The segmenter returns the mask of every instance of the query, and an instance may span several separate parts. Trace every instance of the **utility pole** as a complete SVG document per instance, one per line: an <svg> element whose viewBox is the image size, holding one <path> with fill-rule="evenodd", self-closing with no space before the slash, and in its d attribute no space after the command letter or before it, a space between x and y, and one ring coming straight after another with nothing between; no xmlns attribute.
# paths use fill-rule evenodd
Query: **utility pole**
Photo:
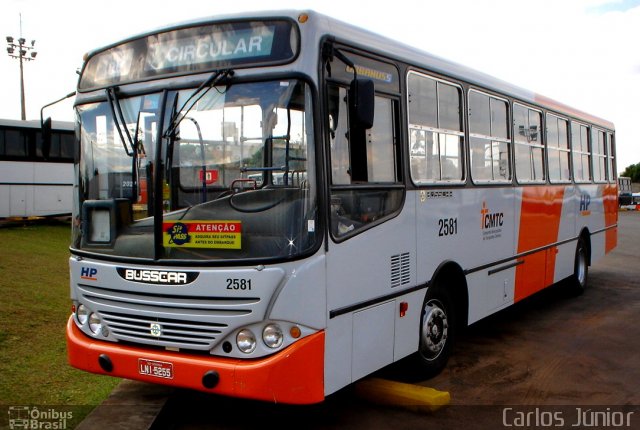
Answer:
<svg viewBox="0 0 640 430"><path fill-rule="evenodd" d="M36 60L37 52L35 49L35 40L31 40L30 46L26 44L26 39L22 35L22 24L21 13L20 15L20 36L17 40L10 36L6 36L8 55L12 58L19 60L20 72L21 109L21 119L26 120L25 96L24 73L23 62Z"/></svg>

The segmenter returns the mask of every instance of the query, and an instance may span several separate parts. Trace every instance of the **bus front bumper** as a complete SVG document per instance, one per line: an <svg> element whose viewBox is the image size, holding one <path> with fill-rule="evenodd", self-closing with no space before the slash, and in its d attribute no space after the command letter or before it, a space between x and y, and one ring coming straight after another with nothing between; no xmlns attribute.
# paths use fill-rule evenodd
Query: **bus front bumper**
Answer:
<svg viewBox="0 0 640 430"><path fill-rule="evenodd" d="M281 403L300 404L318 403L324 400L324 330L304 338L278 353L261 359L243 360L148 349L95 340L82 333L71 317L68 321L66 332L68 360L73 367L94 373L203 391L222 395Z"/></svg>

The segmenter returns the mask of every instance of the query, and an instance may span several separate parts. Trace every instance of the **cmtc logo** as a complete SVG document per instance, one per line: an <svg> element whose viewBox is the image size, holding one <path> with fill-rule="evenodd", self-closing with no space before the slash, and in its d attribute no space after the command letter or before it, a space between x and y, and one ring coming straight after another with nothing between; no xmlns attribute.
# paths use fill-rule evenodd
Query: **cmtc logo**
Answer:
<svg viewBox="0 0 640 430"><path fill-rule="evenodd" d="M484 200L481 211L481 229L490 229L502 227L504 222L504 213L502 212L491 213Z"/></svg>
<svg viewBox="0 0 640 430"><path fill-rule="evenodd" d="M81 267L81 279L95 281L97 280L97 276L98 270L97 268L89 267Z"/></svg>
<svg viewBox="0 0 640 430"><path fill-rule="evenodd" d="M581 215L584 216L588 216L592 213L589 209L590 203L590 195L585 193L584 193L582 194L581 194L579 210Z"/></svg>

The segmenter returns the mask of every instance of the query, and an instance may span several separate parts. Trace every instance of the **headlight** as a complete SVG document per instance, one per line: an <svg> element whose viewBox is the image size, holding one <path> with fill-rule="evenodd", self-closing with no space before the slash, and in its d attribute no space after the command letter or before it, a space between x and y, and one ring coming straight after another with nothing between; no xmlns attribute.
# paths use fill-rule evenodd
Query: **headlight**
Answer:
<svg viewBox="0 0 640 430"><path fill-rule="evenodd" d="M283 342L283 332L277 324L268 324L264 329L262 334L263 340L266 345L271 348L277 348L281 346Z"/></svg>
<svg viewBox="0 0 640 430"><path fill-rule="evenodd" d="M251 331L247 329L243 329L237 334L236 341L239 350L244 353L250 353L254 351L256 347L256 339L254 335Z"/></svg>
<svg viewBox="0 0 640 430"><path fill-rule="evenodd" d="M81 325L85 325L87 322L89 318L89 312L87 308L83 305L79 305L76 312L76 316L78 321Z"/></svg>
<svg viewBox="0 0 640 430"><path fill-rule="evenodd" d="M91 331L95 334L100 334L102 329L102 323L99 317L94 313L92 313L89 317L89 326Z"/></svg>

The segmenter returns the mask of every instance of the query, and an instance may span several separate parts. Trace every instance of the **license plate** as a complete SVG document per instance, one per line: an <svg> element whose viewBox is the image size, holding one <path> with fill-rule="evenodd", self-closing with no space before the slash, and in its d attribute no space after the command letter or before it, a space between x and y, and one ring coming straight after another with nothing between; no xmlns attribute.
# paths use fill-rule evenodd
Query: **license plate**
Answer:
<svg viewBox="0 0 640 430"><path fill-rule="evenodd" d="M168 362L164 362L153 360L143 359L139 358L138 361L139 373L142 375L146 375L160 378L169 379L173 379L173 364Z"/></svg>

